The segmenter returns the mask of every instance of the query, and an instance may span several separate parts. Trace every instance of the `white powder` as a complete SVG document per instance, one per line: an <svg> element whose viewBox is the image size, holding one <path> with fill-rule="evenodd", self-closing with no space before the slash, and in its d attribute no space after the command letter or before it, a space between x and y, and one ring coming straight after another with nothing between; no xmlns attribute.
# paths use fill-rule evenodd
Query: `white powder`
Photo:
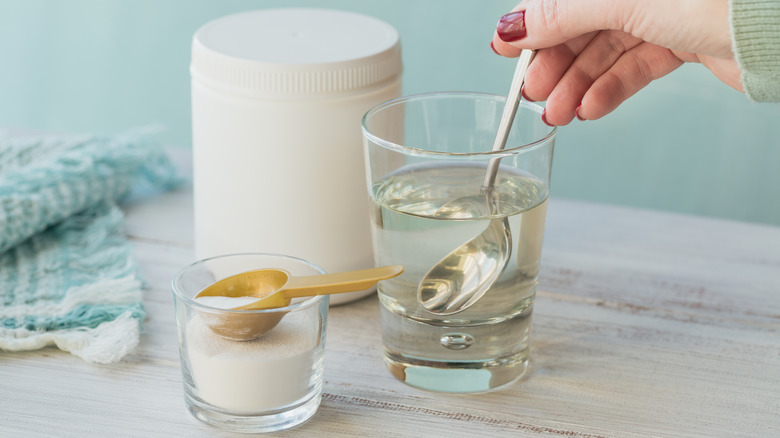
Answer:
<svg viewBox="0 0 780 438"><path fill-rule="evenodd" d="M205 325L197 312L187 324L187 346L193 379L199 395L206 402L236 414L250 414L277 409L302 401L320 382L312 376L321 374L322 356L318 343L320 338L320 323L305 316L294 312L287 314L275 328L256 340L244 342L233 341L220 337Z"/></svg>
<svg viewBox="0 0 780 438"><path fill-rule="evenodd" d="M195 297L194 301L203 305L221 309L230 309L246 305L259 300L261 298L248 296L240 297L212 296Z"/></svg>

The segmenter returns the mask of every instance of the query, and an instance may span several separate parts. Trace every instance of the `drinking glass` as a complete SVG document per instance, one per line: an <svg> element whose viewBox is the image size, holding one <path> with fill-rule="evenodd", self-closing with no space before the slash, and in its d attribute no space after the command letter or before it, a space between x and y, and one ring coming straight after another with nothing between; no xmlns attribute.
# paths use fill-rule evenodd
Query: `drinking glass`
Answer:
<svg viewBox="0 0 780 438"><path fill-rule="evenodd" d="M220 279L244 272L266 268L284 269L296 276L325 274L324 270L304 260L283 255L250 253L214 257L193 263L177 273L172 282L186 407L193 416L204 423L238 432L271 432L289 428L302 423L314 415L320 403L323 380L323 353L327 321L328 295L295 299L287 307L262 310L231 310L202 304L193 298L202 290ZM209 327L209 322L251 317L253 315L280 319L278 325L258 338L250 341L237 341L223 337Z"/></svg>
<svg viewBox="0 0 780 438"><path fill-rule="evenodd" d="M367 112L362 121L369 193L372 201L370 214L376 265L400 264L406 268L403 275L378 284L385 363L393 375L410 385L430 390L459 393L488 391L519 379L527 371L529 356L529 337L549 190L550 174L556 128L545 125L541 119L542 107L524 101L520 103L504 149L496 152L492 149L506 97L485 94L448 92L414 95L386 102ZM421 306L418 288L425 274L449 253L485 231L492 219L505 219L511 235L511 254L502 273L482 297L470 307L456 313L445 315L430 312ZM489 161L497 159L500 163L493 189L483 188ZM457 284L465 266L460 265L441 280ZM483 268L481 259L475 259L477 273Z"/></svg>

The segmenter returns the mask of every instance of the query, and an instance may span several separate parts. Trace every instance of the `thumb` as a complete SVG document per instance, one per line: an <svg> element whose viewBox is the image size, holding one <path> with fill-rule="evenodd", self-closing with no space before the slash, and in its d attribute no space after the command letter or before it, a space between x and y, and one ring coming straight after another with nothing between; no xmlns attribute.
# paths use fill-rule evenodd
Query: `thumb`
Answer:
<svg viewBox="0 0 780 438"><path fill-rule="evenodd" d="M731 55L731 43L728 16L728 0L691 0L682 2L678 0L526 0L518 5L512 12L501 17L497 26L496 33L499 39L517 48L539 49L558 45L590 32L602 30L621 30L645 41L675 50L726 57Z"/></svg>

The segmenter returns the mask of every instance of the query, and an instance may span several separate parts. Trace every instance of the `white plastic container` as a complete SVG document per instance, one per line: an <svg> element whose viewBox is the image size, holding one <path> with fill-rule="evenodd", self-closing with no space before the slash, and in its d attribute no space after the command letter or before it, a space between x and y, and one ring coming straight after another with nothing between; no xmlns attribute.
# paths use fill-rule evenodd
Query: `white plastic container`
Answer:
<svg viewBox="0 0 780 438"><path fill-rule="evenodd" d="M309 260L332 272L373 267L360 121L366 111L379 103L400 96L402 66L399 33L385 22L360 14L324 9L266 9L226 16L207 23L194 34L191 60L195 223L195 248L198 259L243 251L287 254ZM332 304L358 299L373 290L332 296Z"/></svg>

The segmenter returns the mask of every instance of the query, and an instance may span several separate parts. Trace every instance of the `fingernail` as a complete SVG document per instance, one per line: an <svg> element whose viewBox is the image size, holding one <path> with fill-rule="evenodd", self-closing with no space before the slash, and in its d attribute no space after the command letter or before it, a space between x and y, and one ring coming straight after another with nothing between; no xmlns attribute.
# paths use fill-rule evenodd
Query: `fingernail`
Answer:
<svg viewBox="0 0 780 438"><path fill-rule="evenodd" d="M490 47L494 52L495 53L498 55L500 55L497 51L494 46L493 41L490 42Z"/></svg>
<svg viewBox="0 0 780 438"><path fill-rule="evenodd" d="M549 123L546 118L546 109L544 109L541 117L542 121L548 126L552 127L554 126L556 126Z"/></svg>
<svg viewBox="0 0 780 438"><path fill-rule="evenodd" d="M579 111L582 105L582 103L580 103L575 110L575 114L576 118L580 121L586 121L586 119L580 116Z"/></svg>
<svg viewBox="0 0 780 438"><path fill-rule="evenodd" d="M526 85L523 85L520 91L522 98L529 102L535 102L535 101L527 97L524 90L525 86Z"/></svg>
<svg viewBox="0 0 780 438"><path fill-rule="evenodd" d="M526 37L527 33L524 18L525 10L509 13L501 17L497 25L497 33L500 39L506 42L512 42L517 41Z"/></svg>

